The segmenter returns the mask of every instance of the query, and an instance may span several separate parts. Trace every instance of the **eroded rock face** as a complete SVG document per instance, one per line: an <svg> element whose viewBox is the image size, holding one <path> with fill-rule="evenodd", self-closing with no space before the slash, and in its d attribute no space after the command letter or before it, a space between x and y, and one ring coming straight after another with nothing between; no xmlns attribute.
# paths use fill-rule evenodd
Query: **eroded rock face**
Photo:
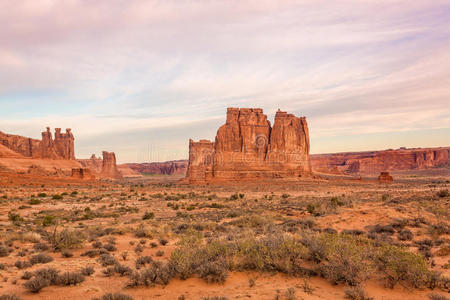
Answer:
<svg viewBox="0 0 450 300"><path fill-rule="evenodd" d="M441 147L439 148L418 148L410 149L402 148L395 150L374 151L366 152L355 152L311 155L312 166L314 171L326 173L355 174L374 174L385 171L417 170L421 170L430 168L441 167L450 165L450 147Z"/></svg>
<svg viewBox="0 0 450 300"><path fill-rule="evenodd" d="M177 160L173 161L160 162L144 163L131 163L123 164L127 167L133 170L142 174L150 174L173 175L182 175L186 174L188 164L188 160Z"/></svg>
<svg viewBox="0 0 450 300"><path fill-rule="evenodd" d="M49 127L47 127L46 131L42 132L42 140L33 139L21 136L6 134L0 131L0 144L17 153L24 157L29 158L54 159L73 160L75 159L74 146L74 137L70 129L66 129L66 133L62 134L61 129L57 128L55 132L55 138L54 140Z"/></svg>
<svg viewBox="0 0 450 300"><path fill-rule="evenodd" d="M89 159L78 159L78 162L85 168L89 169L96 178L107 179L119 179L123 177L121 173L118 169L116 162L116 157L114 152L103 151L102 154L103 158L97 157L93 154Z"/></svg>
<svg viewBox="0 0 450 300"><path fill-rule="evenodd" d="M95 179L95 176L94 176L89 168L74 168L73 170L72 168L72 173L71 177L82 180L90 180Z"/></svg>
<svg viewBox="0 0 450 300"><path fill-rule="evenodd" d="M393 178L394 177L390 176L389 172L381 172L378 178L378 181L383 182L392 182L393 180Z"/></svg>
<svg viewBox="0 0 450 300"><path fill-rule="evenodd" d="M116 153L112 152L103 151L102 154L103 157L102 170L100 174L102 178L118 179L122 178L122 174L119 171L117 167L115 154Z"/></svg>
<svg viewBox="0 0 450 300"><path fill-rule="evenodd" d="M234 181L239 180L263 178L292 178L311 174L311 166L309 158L309 134L305 117L298 117L279 110L276 114L273 128L261 108L228 108L226 123L219 128L214 142L203 140L196 142L190 140L189 147L190 152L187 178L190 183L198 183L228 180Z"/></svg>

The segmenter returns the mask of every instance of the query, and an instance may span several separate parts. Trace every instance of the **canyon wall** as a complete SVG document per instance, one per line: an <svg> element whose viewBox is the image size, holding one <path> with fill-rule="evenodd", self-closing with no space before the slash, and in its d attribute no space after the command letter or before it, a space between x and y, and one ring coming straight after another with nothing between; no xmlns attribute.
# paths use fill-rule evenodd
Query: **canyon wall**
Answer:
<svg viewBox="0 0 450 300"><path fill-rule="evenodd" d="M177 160L173 161L162 162L142 163L129 163L118 166L121 167L127 167L139 173L144 174L170 175L182 175L186 174L188 164L188 160Z"/></svg>
<svg viewBox="0 0 450 300"><path fill-rule="evenodd" d="M411 149L403 148L392 150L361 152L353 152L326 154L321 154L311 155L311 161L313 170L317 172L341 174L372 174L387 171L416 170L420 170L438 167L450 166L450 147L440 147L438 148L415 148Z"/></svg>
<svg viewBox="0 0 450 300"><path fill-rule="evenodd" d="M261 108L227 108L227 114L226 123L218 129L215 141L201 140L197 143L190 139L189 148L189 163L186 177L190 183L202 183L216 181L252 180L260 178L296 178L311 174L311 166L309 156L309 133L305 117L298 117L279 110L276 113L273 128Z"/></svg>
<svg viewBox="0 0 450 300"><path fill-rule="evenodd" d="M6 134L0 131L0 144L23 157L28 158L50 159L73 160L75 159L74 146L74 137L70 129L66 129L66 133L62 133L60 128L55 128L55 136L54 140L49 127L47 127L46 131L42 132L42 139L40 140L16 135Z"/></svg>

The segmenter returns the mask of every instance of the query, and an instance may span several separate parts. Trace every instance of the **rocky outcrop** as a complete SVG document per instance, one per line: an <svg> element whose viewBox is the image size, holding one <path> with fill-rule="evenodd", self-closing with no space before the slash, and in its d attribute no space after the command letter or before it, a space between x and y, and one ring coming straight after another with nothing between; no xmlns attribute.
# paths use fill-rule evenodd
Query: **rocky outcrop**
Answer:
<svg viewBox="0 0 450 300"><path fill-rule="evenodd" d="M378 181L383 182L392 182L394 177L390 176L389 172L381 172L379 176L378 177Z"/></svg>
<svg viewBox="0 0 450 300"><path fill-rule="evenodd" d="M226 123L219 128L214 142L203 140L196 142L190 139L189 148L189 163L186 177L190 183L199 183L230 180L231 181L264 178L296 178L311 174L311 166L309 158L309 134L305 117L299 117L277 110L273 128L261 108L228 108Z"/></svg>
<svg viewBox="0 0 450 300"><path fill-rule="evenodd" d="M72 173L71 177L75 179L86 180L91 180L95 179L95 176L94 176L89 168L74 168L73 170L72 168Z"/></svg>
<svg viewBox="0 0 450 300"><path fill-rule="evenodd" d="M182 175L186 174L188 164L188 160L177 160L173 161L160 162L144 163L128 163L123 165L141 174L145 174L168 175Z"/></svg>
<svg viewBox="0 0 450 300"><path fill-rule="evenodd" d="M420 170L438 167L450 166L450 147L440 147L438 148L414 148L412 149L402 148L395 150L390 149L382 151L356 152L311 155L311 161L313 170L317 172L341 174L376 174L380 172L389 171L414 170Z"/></svg>
<svg viewBox="0 0 450 300"><path fill-rule="evenodd" d="M42 132L42 138L41 140L15 135L6 134L0 131L0 144L1 144L10 150L24 157L29 158L52 159L71 160L75 160L74 145L74 137L70 129L66 129L66 133L61 133L61 129L57 128L55 131L55 138L54 140L49 127L47 127L46 131Z"/></svg>
<svg viewBox="0 0 450 300"><path fill-rule="evenodd" d="M78 162L85 168L90 169L93 174L96 178L107 179L119 179L123 177L122 173L118 169L116 162L115 152L111 152L103 151L102 154L102 158L97 158L94 153L89 159L78 159Z"/></svg>
<svg viewBox="0 0 450 300"><path fill-rule="evenodd" d="M118 179L122 178L122 174L119 171L117 167L115 154L116 153L112 152L103 151L102 154L103 157L102 170L100 174L102 178L117 179Z"/></svg>

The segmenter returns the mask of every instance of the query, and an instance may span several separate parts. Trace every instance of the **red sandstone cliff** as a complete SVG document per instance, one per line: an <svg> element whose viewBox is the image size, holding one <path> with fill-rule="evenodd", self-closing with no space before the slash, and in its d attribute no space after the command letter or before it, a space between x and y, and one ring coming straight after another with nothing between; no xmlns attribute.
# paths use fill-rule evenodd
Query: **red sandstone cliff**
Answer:
<svg viewBox="0 0 450 300"><path fill-rule="evenodd" d="M239 180L263 178L293 178L311 174L311 166L309 158L309 134L305 117L298 117L279 110L276 114L273 128L261 108L228 108L226 123L219 128L214 143L204 139L197 142L190 140L189 149L189 164L186 176L190 183L199 183L226 180Z"/></svg>
<svg viewBox="0 0 450 300"><path fill-rule="evenodd" d="M117 166L116 161L115 153L111 152L103 151L102 154L103 158L97 158L94 153L89 159L80 159L78 160L84 168L91 170L92 174L97 178L108 179L119 179L123 177L122 173L119 170Z"/></svg>
<svg viewBox="0 0 450 300"><path fill-rule="evenodd" d="M441 147L439 148L419 148L409 149L403 148L395 150L374 151L366 152L352 152L328 154L319 154L311 155L311 159L312 167L314 171L326 173L355 174L359 173L364 174L372 174L387 171L412 170L419 170L444 166L450 166L450 147Z"/></svg>
<svg viewBox="0 0 450 300"><path fill-rule="evenodd" d="M188 164L188 160L177 160L175 161L160 162L144 163L128 163L123 165L139 173L144 174L149 174L172 175L184 175L186 172Z"/></svg>
<svg viewBox="0 0 450 300"><path fill-rule="evenodd" d="M66 129L66 133L62 133L60 128L55 128L55 140L53 137L48 126L46 131L42 132L42 140L33 139L17 135L11 135L0 132L0 144L1 144L10 150L24 157L29 158L52 159L73 160L75 159L74 148L74 137L70 129Z"/></svg>

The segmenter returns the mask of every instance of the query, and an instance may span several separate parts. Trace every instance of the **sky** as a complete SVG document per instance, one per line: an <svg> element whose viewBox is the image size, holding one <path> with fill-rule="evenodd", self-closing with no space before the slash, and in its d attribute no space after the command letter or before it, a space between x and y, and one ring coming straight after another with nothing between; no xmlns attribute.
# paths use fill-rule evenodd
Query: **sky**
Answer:
<svg viewBox="0 0 450 300"><path fill-rule="evenodd" d="M218 127L225 122L226 107L262 107L272 122L277 108L299 116L306 116L310 132L311 153L375 150L403 147L450 146L450 1L431 0L284 1L248 0L162 0L158 1L130 0L22 0L0 0L0 131L38 138L46 126L72 129L75 136L75 151L77 158L86 158L103 150L114 151L119 162L136 162L159 161L188 158L188 139L214 139Z"/></svg>

